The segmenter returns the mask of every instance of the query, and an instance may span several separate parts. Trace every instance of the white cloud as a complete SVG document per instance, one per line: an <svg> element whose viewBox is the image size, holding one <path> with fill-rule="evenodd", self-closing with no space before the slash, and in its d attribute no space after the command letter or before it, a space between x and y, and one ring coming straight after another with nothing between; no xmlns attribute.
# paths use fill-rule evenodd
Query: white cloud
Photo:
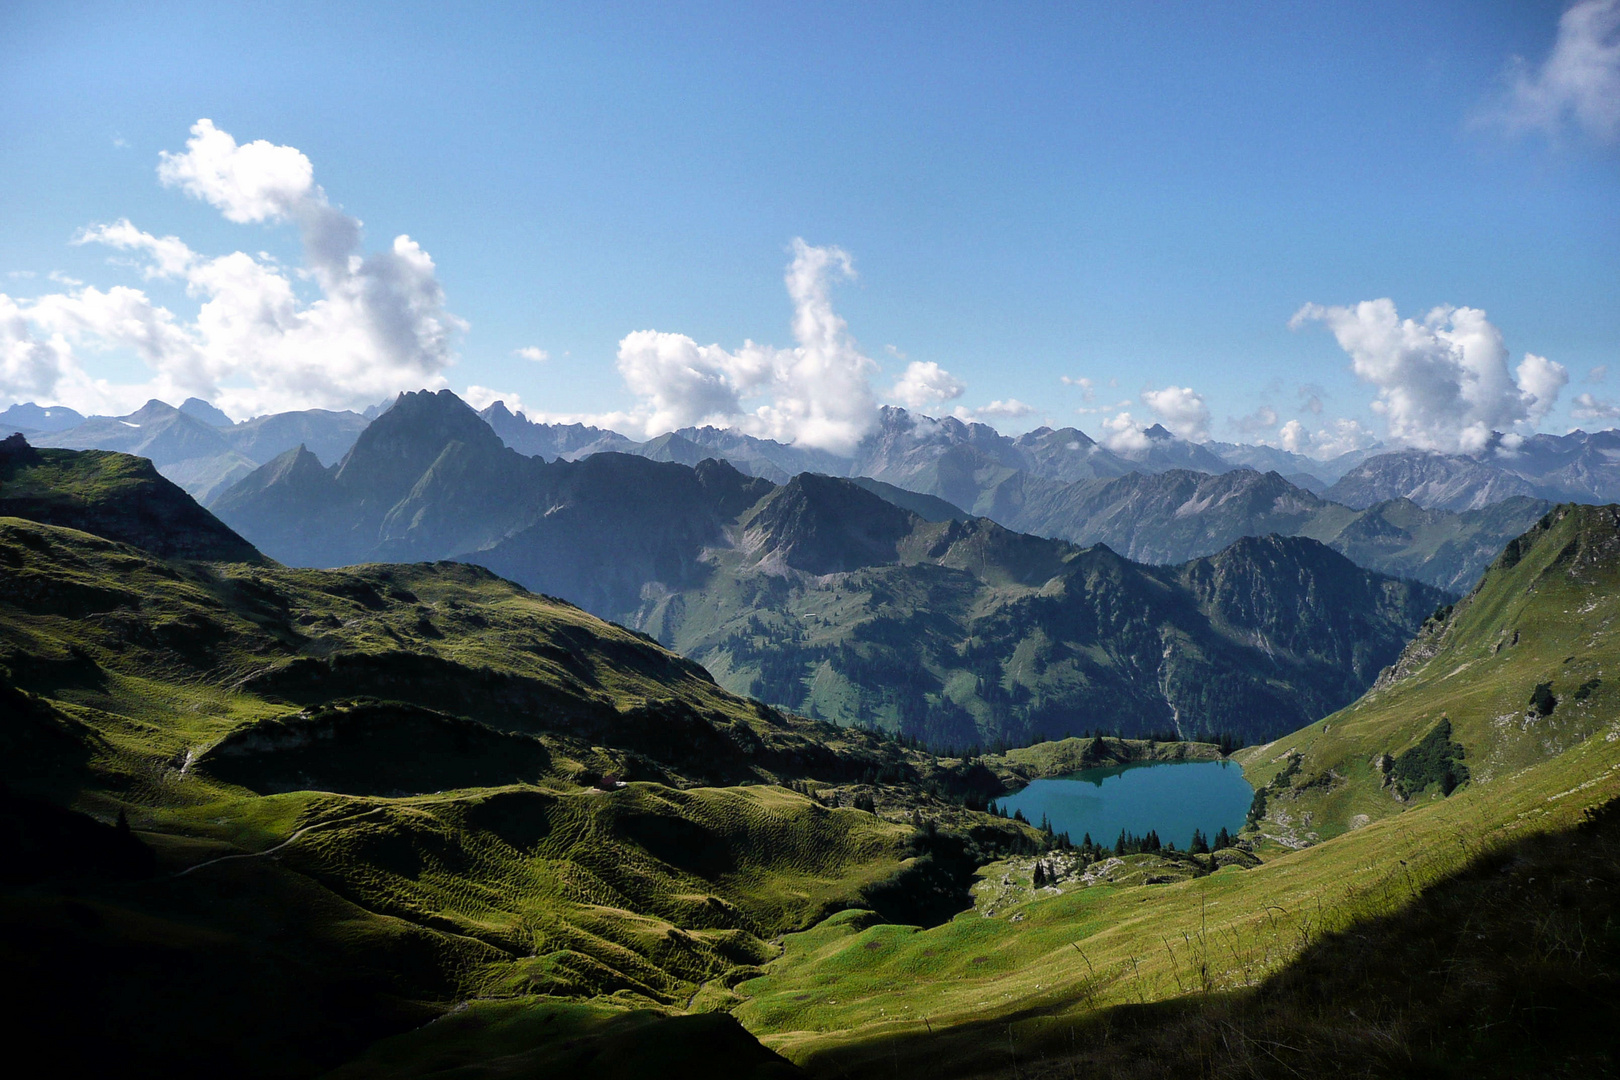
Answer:
<svg viewBox="0 0 1620 1080"><path fill-rule="evenodd" d="M1501 127L1514 134L1533 130L1555 138L1571 120L1594 138L1607 142L1620 137L1620 0L1581 0L1562 13L1554 48L1539 68L1533 68L1517 57L1510 69L1507 95L1478 118L1478 122Z"/></svg>
<svg viewBox="0 0 1620 1080"><path fill-rule="evenodd" d="M202 300L195 321L182 320L138 288L77 288L18 305L22 318L65 344L96 351L133 350L154 375L146 385L118 387L77 378L74 404L94 409L157 397L203 396L235 415L254 415L274 409L363 407L405 389L445 386L444 372L454 361L449 335L465 325L447 311L431 257L404 234L382 251L362 254L359 221L330 206L305 155L293 148L260 141L241 145L206 119L198 121L183 153L161 155L159 179L211 204L234 222L296 222L301 228L307 270L295 272L314 279L322 295L309 303L299 299L289 272L268 256L237 252L216 258L198 254L176 236L154 237L125 220L87 227L74 242L99 244L133 254L145 279L181 279L189 295Z"/></svg>
<svg viewBox="0 0 1620 1080"><path fill-rule="evenodd" d="M33 399L48 402L59 401L62 388L85 381L69 344L60 334L41 338L32 332L26 313L12 297L0 292L0 396L7 400Z"/></svg>
<svg viewBox="0 0 1620 1080"><path fill-rule="evenodd" d="M979 416L1013 419L1027 417L1035 412L1034 407L1015 398L1003 400L995 400L977 410Z"/></svg>
<svg viewBox="0 0 1620 1080"><path fill-rule="evenodd" d="M1292 453L1304 454L1310 444L1311 436L1309 432L1297 418L1284 423L1279 430L1279 442L1282 448Z"/></svg>
<svg viewBox="0 0 1620 1080"><path fill-rule="evenodd" d="M1251 434L1272 429L1278 425L1278 414L1275 409L1268 405L1262 405L1252 413L1229 422L1233 426L1245 434Z"/></svg>
<svg viewBox="0 0 1620 1080"><path fill-rule="evenodd" d="M1535 425L1545 418L1554 406L1561 391L1569 382L1569 374L1563 366L1538 355L1527 353L1515 371L1517 385L1524 400L1528 424Z"/></svg>
<svg viewBox="0 0 1620 1080"><path fill-rule="evenodd" d="M7 272L7 277L13 279L22 280L31 279L37 276L36 272L28 270L15 270Z"/></svg>
<svg viewBox="0 0 1620 1080"><path fill-rule="evenodd" d="M1608 364L1593 366L1587 373L1584 381L1588 384L1594 385L1601 384L1605 381L1608 373Z"/></svg>
<svg viewBox="0 0 1620 1080"><path fill-rule="evenodd" d="M500 391L477 385L468 385L460 397L474 409L480 411L499 401L504 403L508 410L514 413L527 412L518 394L508 391Z"/></svg>
<svg viewBox="0 0 1620 1080"><path fill-rule="evenodd" d="M994 400L984 406L972 409L958 405L951 414L956 418L966 423L998 419L1022 419L1035 413L1034 407L1014 398L1003 400Z"/></svg>
<svg viewBox="0 0 1620 1080"><path fill-rule="evenodd" d="M139 269L147 280L182 277L197 260L197 255L176 236L156 237L139 230L126 218L113 223L86 227L73 239L75 244L95 243L144 254L151 260Z"/></svg>
<svg viewBox="0 0 1620 1080"><path fill-rule="evenodd" d="M47 274L47 278L52 282L74 288L82 286L85 282L74 278L60 271L53 270Z"/></svg>
<svg viewBox="0 0 1620 1080"><path fill-rule="evenodd" d="M538 363L543 362L549 359L549 354L546 350L533 346L525 346L514 350L514 355Z"/></svg>
<svg viewBox="0 0 1620 1080"><path fill-rule="evenodd" d="M876 422L877 404L869 382L878 365L861 353L831 303L831 281L855 276L849 255L837 247L814 247L797 238L792 243L793 258L783 279L794 306L793 333L799 345L788 350L747 342L734 353L716 345L700 346L687 335L637 330L619 343L618 364L629 390L641 400L628 414L614 418L623 425L639 427L648 437L692 423L730 424L756 436L848 453ZM765 403L745 412L745 401L765 397Z"/></svg>
<svg viewBox="0 0 1620 1080"><path fill-rule="evenodd" d="M1129 411L1124 411L1102 422L1103 435L1099 440L1104 446L1113 451L1125 453L1147 449L1151 444L1142 427Z"/></svg>
<svg viewBox="0 0 1620 1080"><path fill-rule="evenodd" d="M1377 444L1377 437L1357 420L1343 418L1334 420L1313 432L1308 429L1296 418L1280 426L1278 445L1289 452L1307 455L1320 460L1327 460L1351 451L1369 448Z"/></svg>
<svg viewBox="0 0 1620 1080"><path fill-rule="evenodd" d="M1095 381L1088 377L1072 378L1068 376L1060 376L1061 384L1079 387L1082 391L1082 400L1088 402L1095 398Z"/></svg>
<svg viewBox="0 0 1620 1080"><path fill-rule="evenodd" d="M180 186L186 193L218 208L230 222L245 223L279 220L296 215L311 199L326 200L314 182L312 162L301 152L291 146L276 146L263 139L240 145L230 134L220 130L206 117L193 125L185 153L160 152L159 177L164 186Z"/></svg>
<svg viewBox="0 0 1620 1080"><path fill-rule="evenodd" d="M960 397L965 391L965 385L933 361L911 361L902 376L890 390L889 397L910 409L925 409Z"/></svg>
<svg viewBox="0 0 1620 1080"><path fill-rule="evenodd" d="M650 331L635 331L620 341L617 364L628 389L640 400L640 426L648 437L681 427L710 423L721 425L738 421L742 412L741 395L756 390L769 379L773 361L771 351L748 342L734 355L717 345L701 346L687 335Z"/></svg>
<svg viewBox="0 0 1620 1080"><path fill-rule="evenodd" d="M1589 392L1584 392L1576 396L1571 407L1571 416L1578 421L1612 421L1620 418L1620 405L1611 404L1597 399Z"/></svg>
<svg viewBox="0 0 1620 1080"><path fill-rule="evenodd" d="M1563 366L1528 353L1514 374L1509 372L1507 351L1500 332L1479 309L1436 307L1420 322L1399 318L1394 303L1388 298L1361 302L1353 307L1327 307L1307 303L1289 323L1296 328L1308 321L1324 322L1351 358L1353 372L1379 390L1371 409L1385 418L1391 440L1414 447L1452 452L1478 453L1486 447L1493 431L1508 431L1519 425L1532 425L1548 413L1569 376Z"/></svg>
<svg viewBox="0 0 1620 1080"><path fill-rule="evenodd" d="M1206 442L1209 438L1210 412L1202 396L1188 387L1171 387L1160 390L1148 390L1141 393L1141 399L1156 416L1163 425L1180 437L1195 442Z"/></svg>

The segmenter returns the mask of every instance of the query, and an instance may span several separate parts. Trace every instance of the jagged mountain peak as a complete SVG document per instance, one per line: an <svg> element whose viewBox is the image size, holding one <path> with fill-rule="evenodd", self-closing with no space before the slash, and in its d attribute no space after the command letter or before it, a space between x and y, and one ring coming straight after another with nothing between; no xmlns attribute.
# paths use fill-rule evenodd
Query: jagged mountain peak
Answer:
<svg viewBox="0 0 1620 1080"><path fill-rule="evenodd" d="M179 407L179 411L214 427L227 428L234 426L234 421L220 409L209 402L197 397L189 397Z"/></svg>
<svg viewBox="0 0 1620 1080"><path fill-rule="evenodd" d="M767 498L746 523L750 540L765 557L778 556L788 567L814 574L845 572L865 566L888 564L898 560L898 544L922 519L847 480L807 472L795 477Z"/></svg>
<svg viewBox="0 0 1620 1080"><path fill-rule="evenodd" d="M451 442L460 442L473 451L494 454L508 452L497 433L469 406L448 389L435 392L426 390L401 394L392 407L367 426L338 467L336 478L346 486L363 483L391 503L402 497Z"/></svg>

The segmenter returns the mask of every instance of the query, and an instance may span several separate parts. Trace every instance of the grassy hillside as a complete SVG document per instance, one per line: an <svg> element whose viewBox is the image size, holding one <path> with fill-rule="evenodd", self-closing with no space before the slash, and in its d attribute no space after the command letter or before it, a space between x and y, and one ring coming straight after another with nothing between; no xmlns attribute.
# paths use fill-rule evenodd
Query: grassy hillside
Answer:
<svg viewBox="0 0 1620 1080"><path fill-rule="evenodd" d="M107 537L141 546L163 557L235 560L259 560L257 550L196 504L184 491L158 474L150 461L116 452L36 449L18 435L0 441L0 516L17 516L72 528L90 528Z"/></svg>
<svg viewBox="0 0 1620 1080"><path fill-rule="evenodd" d="M1614 630L1620 611L1620 510L1614 507L1560 506L1508 546L1469 595L1426 625L1395 666L1356 704L1290 736L1239 754L1255 783L1269 783L1286 770L1290 774L1270 796L1261 834L1285 844L1332 837L1352 828L1442 798L1448 769L1453 782L1492 790L1514 785L1521 771L1595 737L1619 739L1620 642Z"/></svg>
<svg viewBox="0 0 1620 1080"><path fill-rule="evenodd" d="M1255 783L1274 786L1254 834L1268 860L1255 869L1228 868L1190 881L1142 888L1064 880L1033 898L924 930L883 926L850 914L788 939L786 953L762 978L743 983L735 1016L791 1058L827 1075L889 1075L892 1068L963 1075L1020 1075L1013 1054L1080 1061L1075 1030L1097 1034L1098 1017L1119 1006L1243 993L1253 986L1298 986L1323 949L1324 935L1423 924L1490 866L1513 865L1515 849L1569 852L1580 844L1555 839L1580 825L1589 809L1620 797L1620 730L1601 681L1616 661L1614 578L1620 571L1620 510L1563 506L1507 549L1474 593L1429 626L1375 690L1351 707L1275 743L1239 754ZM1527 934L1550 964L1550 949L1576 948L1558 935L1605 931L1601 914L1567 926L1498 910L1482 923L1479 949L1518 956L1518 945L1482 934ZM1580 952L1564 958L1572 977L1620 971L1610 945L1602 945L1587 968ZM1588 879L1562 856L1548 860L1556 893ZM1087 1059L1132 1074L1122 1056L1098 1053ZM1404 946L1420 958L1432 956L1404 929ZM1313 1012L1267 1021L1302 1027ZM1420 1012L1400 1021L1416 1031L1426 1024ZM1019 872L1008 864L986 868L990 876ZM1450 734L1432 737L1443 716Z"/></svg>
<svg viewBox="0 0 1620 1080"><path fill-rule="evenodd" d="M926 522L845 481L804 475L772 492L742 516L733 545L707 552L708 575L685 589L653 591L630 621L706 666L727 688L841 724L876 723L944 747L1108 731L1135 735L1175 730L1188 739L1229 732L1245 739L1268 738L1353 700L1396 655L1413 629L1447 597L1435 589L1379 577L1308 539L1245 539L1214 556L1174 568L1141 566L1100 547L1089 549L1011 532L986 520Z"/></svg>
<svg viewBox="0 0 1620 1080"><path fill-rule="evenodd" d="M0 517L0 965L27 991L0 1022L20 1056L47 1053L63 1073L403 1076L661 1075L996 1076L1103 1074L1488 1073L1545 1061L1577 1076L1613 1067L1575 1020L1553 1041L1543 1015L1600 1016L1620 970L1611 919L1614 821L1588 812L1620 796L1620 731L1609 694L1620 561L1620 508L1564 507L1509 546L1473 594L1432 618L1372 691L1350 707L1240 756L1266 794L1241 851L1086 858L1048 848L1034 831L961 806L1031 778L1110 761L1213 755L1214 747L1063 739L973 761L939 759L876 734L797 718L727 693L703 669L633 632L464 564L368 565L341 571L287 569L257 559L189 561L52 523ZM1132 565L1118 558L1046 597L1047 542L973 524L813 520L784 504L773 521L791 543L755 547L780 559L848 567L888 545L945 580L977 562L979 582L1074 610ZM1136 588L1183 591L1214 626L1277 621L1276 649L1294 648L1280 614L1296 586L1325 609L1344 605L1330 579L1300 577L1288 541L1256 541L1256 551L1144 575ZM122 505L118 487L91 484L102 458L61 460L82 514ZM838 596L864 569L807 574Z"/></svg>
<svg viewBox="0 0 1620 1080"><path fill-rule="evenodd" d="M769 959L774 936L850 904L903 869L905 828L858 809L834 809L774 782L787 776L846 782L894 763L899 747L784 716L721 691L701 669L633 633L464 565L375 566L347 572L290 570L255 562L178 562L74 529L0 518L0 765L9 835L23 838L0 896L0 957L37 992L7 1022L23 1045L58 1039L82 1066L174 1075L225 1067L253 1075L307 1075L469 997L490 994L602 999L604 1009L679 1009L705 984ZM86 1009L111 1042L75 1038ZM97 968L87 999L79 971Z"/></svg>

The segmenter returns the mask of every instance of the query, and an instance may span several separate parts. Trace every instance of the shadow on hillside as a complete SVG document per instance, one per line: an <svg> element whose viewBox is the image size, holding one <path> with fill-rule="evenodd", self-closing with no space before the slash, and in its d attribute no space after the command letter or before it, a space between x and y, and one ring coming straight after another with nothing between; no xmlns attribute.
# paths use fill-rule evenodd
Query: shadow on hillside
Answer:
<svg viewBox="0 0 1620 1080"><path fill-rule="evenodd" d="M829 1077L960 1076L1056 1080L1078 1076L1142 1080L1169 1076L1210 1078L1389 1077L1599 1077L1620 1075L1614 1020L1620 1015L1620 804L1620 799L1596 810L1575 830L1526 838L1491 852L1425 891L1406 909L1324 937L1253 991L1118 1008L1080 1019L1032 1014L958 1028L935 1036L873 1042L831 1052L805 1064L812 1075Z"/></svg>

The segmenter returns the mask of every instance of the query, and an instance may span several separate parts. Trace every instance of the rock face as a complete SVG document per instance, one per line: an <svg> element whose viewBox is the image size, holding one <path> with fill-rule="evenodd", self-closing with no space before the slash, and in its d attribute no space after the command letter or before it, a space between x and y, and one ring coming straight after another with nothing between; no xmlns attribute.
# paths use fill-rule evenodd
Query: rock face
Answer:
<svg viewBox="0 0 1620 1080"><path fill-rule="evenodd" d="M1512 496L1536 497L1539 493L1536 483L1469 457L1410 451L1377 456L1352 469L1326 491L1329 499L1360 509L1385 500L1404 497L1424 507L1459 511L1477 509Z"/></svg>
<svg viewBox="0 0 1620 1080"><path fill-rule="evenodd" d="M19 434L0 443L0 514L88 532L145 549L159 557L219 561L263 561L258 551L155 470L150 461L120 453L33 448Z"/></svg>

